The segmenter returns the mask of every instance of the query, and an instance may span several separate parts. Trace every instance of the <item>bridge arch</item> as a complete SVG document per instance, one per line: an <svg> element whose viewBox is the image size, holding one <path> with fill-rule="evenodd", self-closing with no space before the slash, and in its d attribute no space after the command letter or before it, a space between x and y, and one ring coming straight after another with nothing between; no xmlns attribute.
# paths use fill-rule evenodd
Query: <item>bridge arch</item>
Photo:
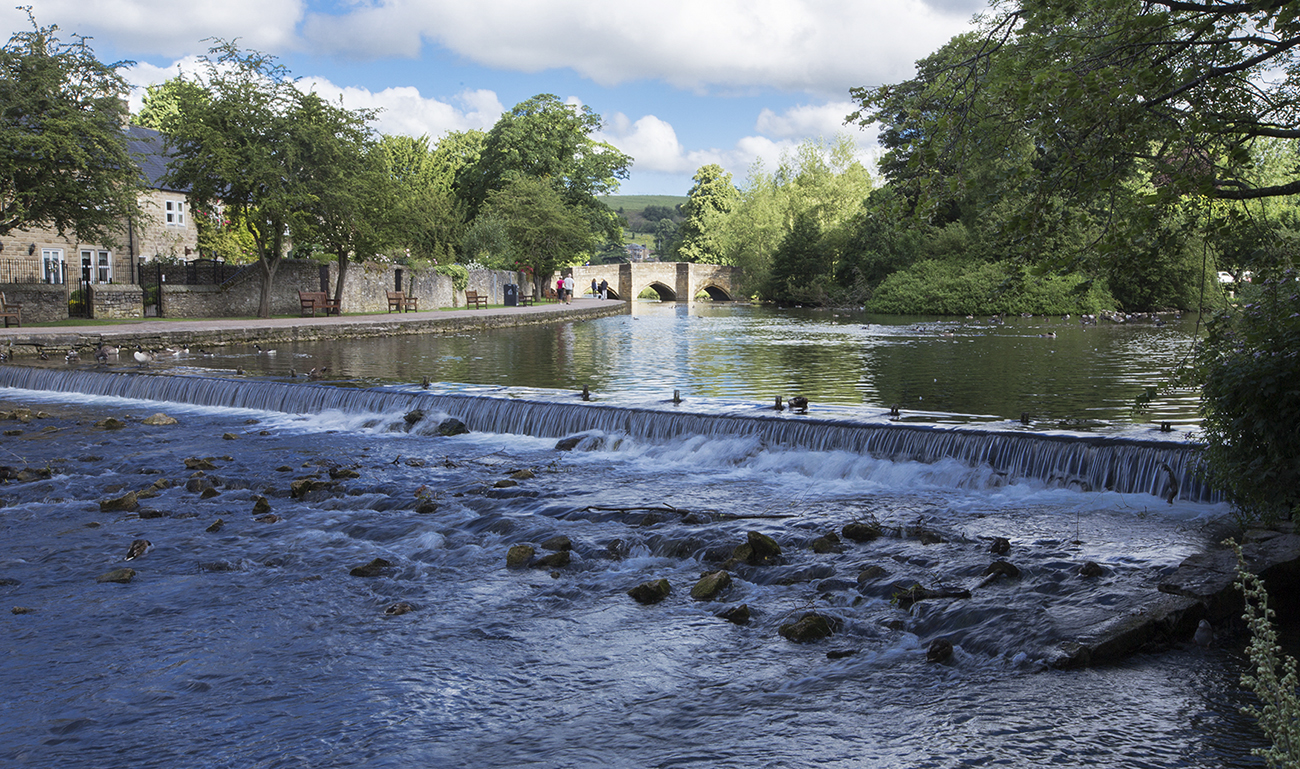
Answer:
<svg viewBox="0 0 1300 769"><path fill-rule="evenodd" d="M635 296L639 297L645 290L652 290L657 294L660 301L669 302L678 301L679 297L673 288L661 282L656 281L650 283L638 291Z"/></svg>
<svg viewBox="0 0 1300 769"><path fill-rule="evenodd" d="M722 287L712 284L699 287L696 293L696 297L701 293L706 293L711 301L733 301L734 297Z"/></svg>
<svg viewBox="0 0 1300 769"><path fill-rule="evenodd" d="M576 266L565 270L564 274L573 274L579 296L592 294L592 281L598 284L603 281L607 284L606 296L611 299L624 301L633 300L643 291L648 288L654 291L661 301L691 301L703 293L712 301L730 301L736 298L740 280L736 267L680 262L644 262ZM549 282L554 283L556 276L552 276Z"/></svg>

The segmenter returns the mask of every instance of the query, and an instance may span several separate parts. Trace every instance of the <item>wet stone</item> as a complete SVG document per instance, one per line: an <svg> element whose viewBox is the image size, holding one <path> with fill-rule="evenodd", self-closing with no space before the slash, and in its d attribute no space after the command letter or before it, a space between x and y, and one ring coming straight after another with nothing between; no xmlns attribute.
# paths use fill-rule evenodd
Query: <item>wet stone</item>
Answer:
<svg viewBox="0 0 1300 769"><path fill-rule="evenodd" d="M270 513L272 509L270 504L266 498L260 495L255 498L252 514L256 516Z"/></svg>
<svg viewBox="0 0 1300 769"><path fill-rule="evenodd" d="M209 459L203 458L187 458L184 462L186 468L192 470L213 470L218 469L216 465L212 463Z"/></svg>
<svg viewBox="0 0 1300 769"><path fill-rule="evenodd" d="M353 469L347 468L330 468L329 473L331 479L341 480L342 479L353 479L360 478L360 473Z"/></svg>
<svg viewBox="0 0 1300 769"><path fill-rule="evenodd" d="M952 657L953 651L953 644L947 639L941 638L937 638L930 643L927 649L926 657L929 662L936 663L942 663L947 661Z"/></svg>
<svg viewBox="0 0 1300 769"><path fill-rule="evenodd" d="M646 605L652 605L660 602L670 594L671 588L668 579L659 579L642 583L628 590L627 594L639 603Z"/></svg>
<svg viewBox="0 0 1300 769"><path fill-rule="evenodd" d="M831 533L813 540L809 545L815 554L827 554L841 552L841 541L838 535Z"/></svg>
<svg viewBox="0 0 1300 769"><path fill-rule="evenodd" d="M1092 561L1088 561L1083 564L1079 571L1079 576L1083 578L1094 578L1103 576L1109 573L1107 569Z"/></svg>
<svg viewBox="0 0 1300 769"><path fill-rule="evenodd" d="M857 579L858 584L879 579L888 576L889 572L879 565L869 565L860 569Z"/></svg>
<svg viewBox="0 0 1300 769"><path fill-rule="evenodd" d="M254 519L257 522L267 524L277 523L281 521L281 517L273 513L269 513L264 515L259 516Z"/></svg>
<svg viewBox="0 0 1300 769"><path fill-rule="evenodd" d="M33 608L21 606L14 606L11 610L11 614L18 615L30 614L35 611Z"/></svg>
<svg viewBox="0 0 1300 769"><path fill-rule="evenodd" d="M200 494L200 499L209 499L217 496L221 493L216 489L210 486L202 490Z"/></svg>
<svg viewBox="0 0 1300 769"><path fill-rule="evenodd" d="M142 424L152 426L166 426L179 424L178 420L166 414L160 412L152 415L142 420Z"/></svg>
<svg viewBox="0 0 1300 769"><path fill-rule="evenodd" d="M996 561L986 568L983 573L984 576L1005 576L1013 579L1019 578L1021 573L1018 567L1006 561Z"/></svg>
<svg viewBox="0 0 1300 769"><path fill-rule="evenodd" d="M398 602L385 607L384 614L387 616L400 616L415 610L414 606L407 602Z"/></svg>
<svg viewBox="0 0 1300 769"><path fill-rule="evenodd" d="M506 563L508 568L524 568L530 563L534 556L536 551L531 545L515 545L508 549Z"/></svg>
<svg viewBox="0 0 1300 769"><path fill-rule="evenodd" d="M104 573L95 578L98 583L116 583L125 584L130 582L137 573L134 569L128 568L119 568Z"/></svg>
<svg viewBox="0 0 1300 769"><path fill-rule="evenodd" d="M366 564L352 568L349 573L351 576L369 578L381 576L394 566L392 563L382 558L376 558Z"/></svg>
<svg viewBox="0 0 1300 769"><path fill-rule="evenodd" d="M737 625L746 625L750 621L751 613L747 604L741 604L730 608L716 616Z"/></svg>
<svg viewBox="0 0 1300 769"><path fill-rule="evenodd" d="M94 426L99 429L108 430L116 430L124 428L128 425L123 421L113 417L109 417L95 423Z"/></svg>
<svg viewBox="0 0 1300 769"><path fill-rule="evenodd" d="M515 480L527 480L535 478L535 473L529 469L520 469L509 474L509 477Z"/></svg>
<svg viewBox="0 0 1300 769"><path fill-rule="evenodd" d="M581 436L571 436L558 440L554 449L561 451L571 451L575 449L582 439Z"/></svg>
<svg viewBox="0 0 1300 769"><path fill-rule="evenodd" d="M839 624L835 619L816 612L805 613L797 622L783 624L779 627L778 631L781 636L794 643L808 643L817 641L832 635Z"/></svg>
<svg viewBox="0 0 1300 769"><path fill-rule="evenodd" d="M535 568L547 569L568 566L571 560L571 551L567 550L560 550L562 551L552 553L536 560L532 565Z"/></svg>
<svg viewBox="0 0 1300 769"><path fill-rule="evenodd" d="M713 601L732 584L731 574L724 570L719 570L704 575L691 590L690 594L693 599L701 601Z"/></svg>
<svg viewBox="0 0 1300 769"><path fill-rule="evenodd" d="M438 425L438 433L445 437L449 437L468 433L469 429L464 423L457 419L453 418L447 418Z"/></svg>
<svg viewBox="0 0 1300 769"><path fill-rule="evenodd" d="M219 518L204 530L208 533L216 533L221 530L225 523L223 519Z"/></svg>
<svg viewBox="0 0 1300 769"><path fill-rule="evenodd" d="M137 494L133 491L116 498L107 500L103 500L99 502L101 512L132 512L137 510L139 506Z"/></svg>
<svg viewBox="0 0 1300 769"><path fill-rule="evenodd" d="M990 546L989 551L994 554L999 555L1006 555L1010 550L1011 546L1008 539L1001 537L994 537Z"/></svg>
<svg viewBox="0 0 1300 769"><path fill-rule="evenodd" d="M557 535L547 539L541 543L541 547L546 550L555 551L564 551L571 550L573 546L569 537L565 535Z"/></svg>
<svg viewBox="0 0 1300 769"><path fill-rule="evenodd" d="M239 436L233 433L224 433L222 436L223 440L238 440Z"/></svg>
<svg viewBox="0 0 1300 769"><path fill-rule="evenodd" d="M874 540L880 537L882 533L878 524L862 522L852 522L844 526L841 531L842 536L846 539L856 542L866 542Z"/></svg>

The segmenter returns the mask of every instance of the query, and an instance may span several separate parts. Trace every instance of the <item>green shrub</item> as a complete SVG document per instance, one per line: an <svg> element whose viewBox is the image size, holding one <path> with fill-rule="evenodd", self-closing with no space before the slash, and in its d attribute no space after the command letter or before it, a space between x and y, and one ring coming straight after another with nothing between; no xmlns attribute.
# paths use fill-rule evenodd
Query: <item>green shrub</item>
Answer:
<svg viewBox="0 0 1300 769"><path fill-rule="evenodd" d="M440 274L451 278L453 282L453 288L457 292L465 290L468 284L469 276L468 270L465 266L458 264L440 264L433 267L434 271Z"/></svg>
<svg viewBox="0 0 1300 769"><path fill-rule="evenodd" d="M1223 491L1245 517L1272 520L1294 515L1300 505L1300 374L1300 288L1294 270L1289 270L1257 287L1258 299L1232 311L1221 313L1208 324L1208 335L1197 356L1194 373L1202 383L1202 427L1211 482Z"/></svg>
<svg viewBox="0 0 1300 769"><path fill-rule="evenodd" d="M866 306L872 312L895 314L979 315L1028 313L1037 314L1093 313L1115 307L1104 283L1089 280L1079 275L1037 277L1007 262L979 263L933 260L924 260L889 276L879 286Z"/></svg>

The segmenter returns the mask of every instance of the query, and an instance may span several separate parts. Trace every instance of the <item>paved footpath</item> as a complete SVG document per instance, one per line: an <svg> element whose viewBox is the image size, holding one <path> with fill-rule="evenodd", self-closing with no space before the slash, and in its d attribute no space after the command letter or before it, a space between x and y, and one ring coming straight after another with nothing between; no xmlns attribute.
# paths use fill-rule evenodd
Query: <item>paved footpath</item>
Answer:
<svg viewBox="0 0 1300 769"><path fill-rule="evenodd" d="M432 333L451 333L482 328L521 326L589 319L629 313L629 304L621 301L578 298L570 304L545 303L531 306L320 317L282 317L267 319L219 319L122 321L100 326L18 327L0 329L0 346L8 348L15 356L34 355L41 351L62 352L75 348L87 353L101 343L130 348L140 345L147 349L168 346L210 346L303 340L320 340Z"/></svg>

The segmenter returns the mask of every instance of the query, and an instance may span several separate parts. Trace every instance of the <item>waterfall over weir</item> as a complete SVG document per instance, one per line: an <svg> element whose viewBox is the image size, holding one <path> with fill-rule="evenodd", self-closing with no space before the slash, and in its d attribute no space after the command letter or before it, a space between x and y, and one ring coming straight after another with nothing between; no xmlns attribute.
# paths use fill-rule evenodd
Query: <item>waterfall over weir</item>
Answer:
<svg viewBox="0 0 1300 769"><path fill-rule="evenodd" d="M476 431L554 438L589 431L622 433L640 440L661 441L688 436L753 436L772 446L819 451L848 451L888 460L932 463L949 457L971 466L986 466L1009 482L1027 478L1087 491L1109 491L1167 496L1171 475L1178 480L1178 498L1198 502L1217 502L1220 496L1201 480L1201 450L1194 444L1100 436L1048 434L912 425L871 423L757 412L752 415L689 413L652 407L628 407L585 402L552 402L519 398L378 388L362 389L319 384L264 381L236 381L218 377L159 375L6 366L0 369L0 386L39 391L67 392L204 406L253 409L291 413L319 413L330 409L351 413L389 413L417 409L454 415Z"/></svg>

